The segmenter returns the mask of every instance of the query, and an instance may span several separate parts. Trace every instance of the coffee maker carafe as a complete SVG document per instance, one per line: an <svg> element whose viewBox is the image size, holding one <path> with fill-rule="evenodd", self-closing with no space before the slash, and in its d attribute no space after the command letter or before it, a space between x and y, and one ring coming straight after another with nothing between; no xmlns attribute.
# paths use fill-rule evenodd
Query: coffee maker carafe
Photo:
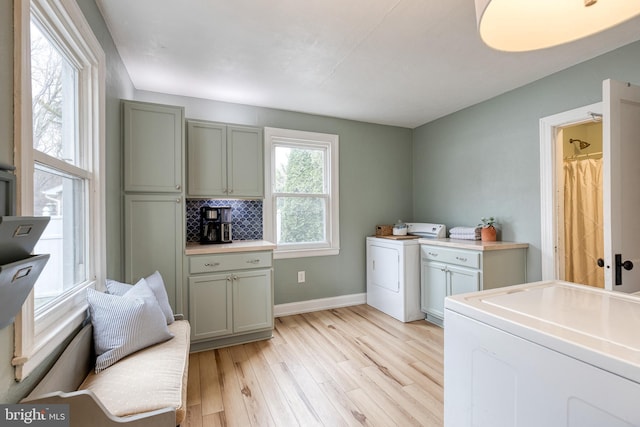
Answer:
<svg viewBox="0 0 640 427"><path fill-rule="evenodd" d="M200 208L200 243L204 244L227 243L233 242L232 241L231 207L214 207L204 206Z"/></svg>

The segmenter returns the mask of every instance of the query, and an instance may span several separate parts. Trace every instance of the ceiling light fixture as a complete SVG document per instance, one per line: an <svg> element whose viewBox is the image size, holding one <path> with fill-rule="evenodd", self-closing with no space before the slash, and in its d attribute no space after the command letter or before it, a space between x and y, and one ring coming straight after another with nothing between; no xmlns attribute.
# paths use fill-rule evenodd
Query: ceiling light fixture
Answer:
<svg viewBox="0 0 640 427"><path fill-rule="evenodd" d="M498 50L514 52L537 50L573 41L599 32L619 24L640 14L640 1L636 0L475 0L478 30L483 41L489 46Z"/></svg>

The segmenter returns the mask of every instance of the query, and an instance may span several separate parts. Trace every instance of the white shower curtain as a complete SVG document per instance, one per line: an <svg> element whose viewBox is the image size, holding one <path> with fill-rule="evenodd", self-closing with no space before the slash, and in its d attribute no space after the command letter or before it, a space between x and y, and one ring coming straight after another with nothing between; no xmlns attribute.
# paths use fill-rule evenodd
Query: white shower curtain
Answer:
<svg viewBox="0 0 640 427"><path fill-rule="evenodd" d="M603 288L604 284L604 274L603 269L597 266L597 259L604 256L602 212L602 159L587 158L578 160L564 160L564 186L565 250L565 280Z"/></svg>

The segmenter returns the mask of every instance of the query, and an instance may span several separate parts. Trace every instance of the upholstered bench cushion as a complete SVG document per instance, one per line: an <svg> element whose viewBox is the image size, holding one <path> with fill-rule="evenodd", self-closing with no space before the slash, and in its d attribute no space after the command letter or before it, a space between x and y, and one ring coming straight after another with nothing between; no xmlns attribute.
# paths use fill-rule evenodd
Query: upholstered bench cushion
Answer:
<svg viewBox="0 0 640 427"><path fill-rule="evenodd" d="M111 413L118 416L127 416L168 407L176 408L176 426L182 422L186 413L186 398L188 371L190 328L188 321L175 321L168 327L174 338L147 348L127 356L108 368L98 373L91 371L79 388L91 390Z"/></svg>

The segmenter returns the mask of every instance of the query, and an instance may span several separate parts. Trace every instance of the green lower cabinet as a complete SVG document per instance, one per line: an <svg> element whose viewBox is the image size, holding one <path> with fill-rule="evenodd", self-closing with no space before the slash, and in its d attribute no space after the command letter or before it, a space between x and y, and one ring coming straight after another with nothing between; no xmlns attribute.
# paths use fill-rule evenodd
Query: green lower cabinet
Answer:
<svg viewBox="0 0 640 427"><path fill-rule="evenodd" d="M253 271L233 274L233 333L243 333L267 328L269 329L273 328L273 310L271 284L272 280L271 275L271 270L257 270Z"/></svg>
<svg viewBox="0 0 640 427"><path fill-rule="evenodd" d="M232 303L232 283L228 274L220 274L211 276L193 277L188 278L189 294L189 305L190 313L189 317L191 328L192 340L200 340L233 334Z"/></svg>
<svg viewBox="0 0 640 427"><path fill-rule="evenodd" d="M271 337L274 323L273 318L273 277L271 265L271 253L260 252L243 254L188 256L187 261L190 274L187 281L188 287L189 312L188 317L191 324L192 350L196 351L227 346ZM259 267L239 270L234 269L212 273L202 273L208 269L217 269L240 264Z"/></svg>

